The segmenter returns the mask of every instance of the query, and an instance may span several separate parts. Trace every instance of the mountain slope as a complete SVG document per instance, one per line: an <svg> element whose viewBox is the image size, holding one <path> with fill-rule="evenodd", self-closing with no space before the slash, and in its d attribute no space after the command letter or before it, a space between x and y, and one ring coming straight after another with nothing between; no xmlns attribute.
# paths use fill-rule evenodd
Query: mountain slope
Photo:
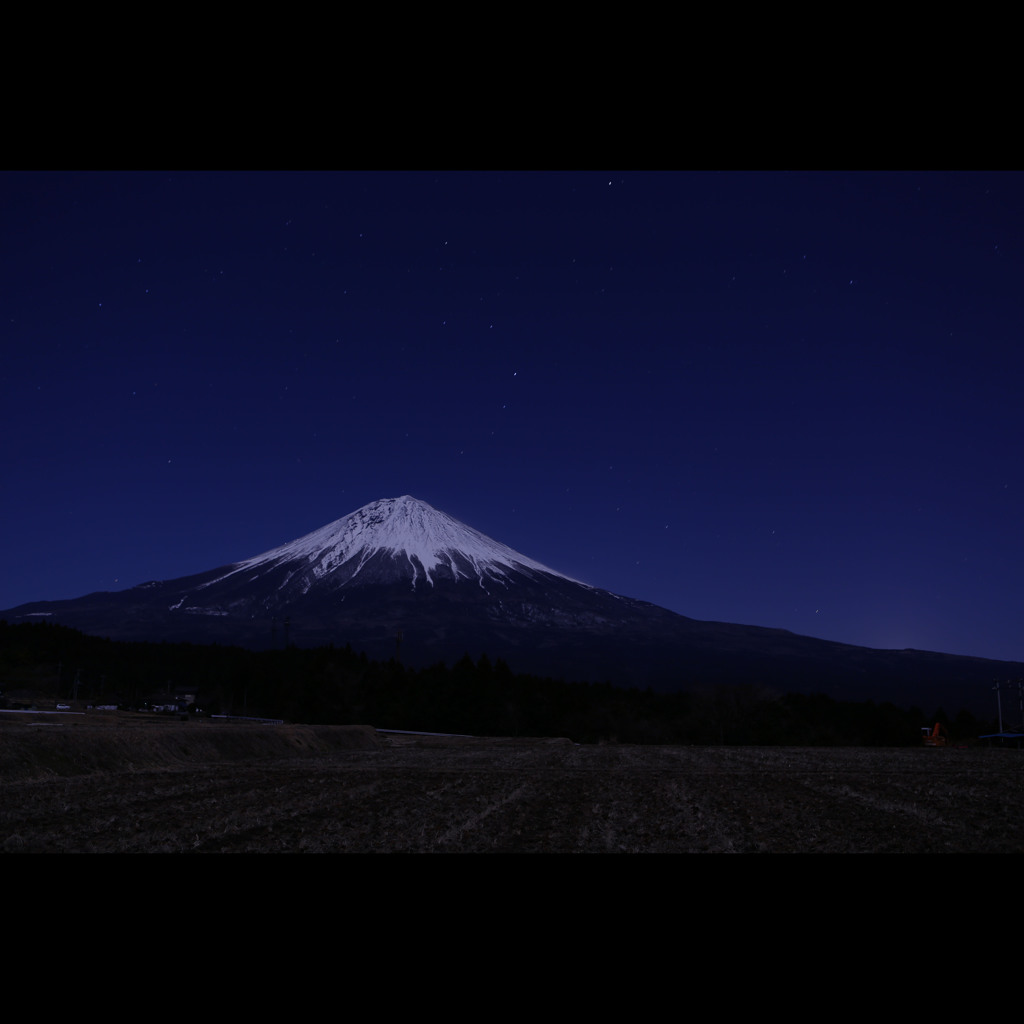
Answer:
<svg viewBox="0 0 1024 1024"><path fill-rule="evenodd" d="M878 651L761 627L701 621L576 581L486 536L409 495L377 501L293 541L253 557L188 577L147 583L119 592L100 592L72 600L28 603L0 614L9 621L52 621L111 638L208 642L266 648L291 642L306 646L346 643L376 659L397 656L416 666L484 654L506 660L514 670L571 679L607 681L667 690L717 683L763 684L783 690L822 691L839 698L939 705L990 707L992 680L1024 676L1024 665L918 651Z"/></svg>

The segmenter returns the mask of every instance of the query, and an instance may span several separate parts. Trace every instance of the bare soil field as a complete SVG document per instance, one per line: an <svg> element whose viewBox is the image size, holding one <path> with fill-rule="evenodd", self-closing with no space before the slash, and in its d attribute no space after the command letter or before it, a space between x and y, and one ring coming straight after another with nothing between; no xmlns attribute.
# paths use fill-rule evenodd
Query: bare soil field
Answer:
<svg viewBox="0 0 1024 1024"><path fill-rule="evenodd" d="M0 850L9 853L385 853L911 853L1024 852L1024 751L995 749L582 746L558 739L474 739L386 735L366 727L230 724L83 719L19 721L0 715Z"/></svg>

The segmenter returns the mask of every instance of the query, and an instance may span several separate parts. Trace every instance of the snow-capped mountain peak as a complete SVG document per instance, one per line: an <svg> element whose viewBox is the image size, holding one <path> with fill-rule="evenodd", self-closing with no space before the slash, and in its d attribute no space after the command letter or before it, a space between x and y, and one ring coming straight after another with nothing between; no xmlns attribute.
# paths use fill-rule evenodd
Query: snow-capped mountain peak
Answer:
<svg viewBox="0 0 1024 1024"><path fill-rule="evenodd" d="M259 574L282 565L294 570L287 577L301 576L302 590L329 576L336 586L355 581L372 558L379 569L381 555L395 571L411 578L414 589L419 582L433 585L438 574L454 580L501 581L513 573L541 573L578 582L492 539L410 495L373 501L352 513L291 542L235 564L229 573L210 582L208 586L234 575L254 571Z"/></svg>

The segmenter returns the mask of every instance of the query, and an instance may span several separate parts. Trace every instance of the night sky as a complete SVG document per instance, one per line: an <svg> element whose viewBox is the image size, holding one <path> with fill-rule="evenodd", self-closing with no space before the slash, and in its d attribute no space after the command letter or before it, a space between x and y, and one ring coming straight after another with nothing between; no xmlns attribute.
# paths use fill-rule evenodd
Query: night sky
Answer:
<svg viewBox="0 0 1024 1024"><path fill-rule="evenodd" d="M2 398L0 608L183 576L254 555L311 531L375 499L412 494L523 553L586 582L697 618L769 626L850 643L1024 660L1024 174L975 172L169 172L0 173Z"/></svg>

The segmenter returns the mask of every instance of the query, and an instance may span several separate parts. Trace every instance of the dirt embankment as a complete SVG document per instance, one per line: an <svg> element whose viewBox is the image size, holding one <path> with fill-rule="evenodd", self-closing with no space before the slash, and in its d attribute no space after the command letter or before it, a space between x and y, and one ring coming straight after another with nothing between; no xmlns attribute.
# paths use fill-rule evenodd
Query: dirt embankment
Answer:
<svg viewBox="0 0 1024 1024"><path fill-rule="evenodd" d="M325 755L343 750L380 748L383 741L370 726L265 725L247 722L223 722L199 719L184 723L171 719L141 716L24 716L16 720L13 716L0 714L0 780L5 782L50 777L70 777L96 773L114 773L222 763L287 761L299 757Z"/></svg>

